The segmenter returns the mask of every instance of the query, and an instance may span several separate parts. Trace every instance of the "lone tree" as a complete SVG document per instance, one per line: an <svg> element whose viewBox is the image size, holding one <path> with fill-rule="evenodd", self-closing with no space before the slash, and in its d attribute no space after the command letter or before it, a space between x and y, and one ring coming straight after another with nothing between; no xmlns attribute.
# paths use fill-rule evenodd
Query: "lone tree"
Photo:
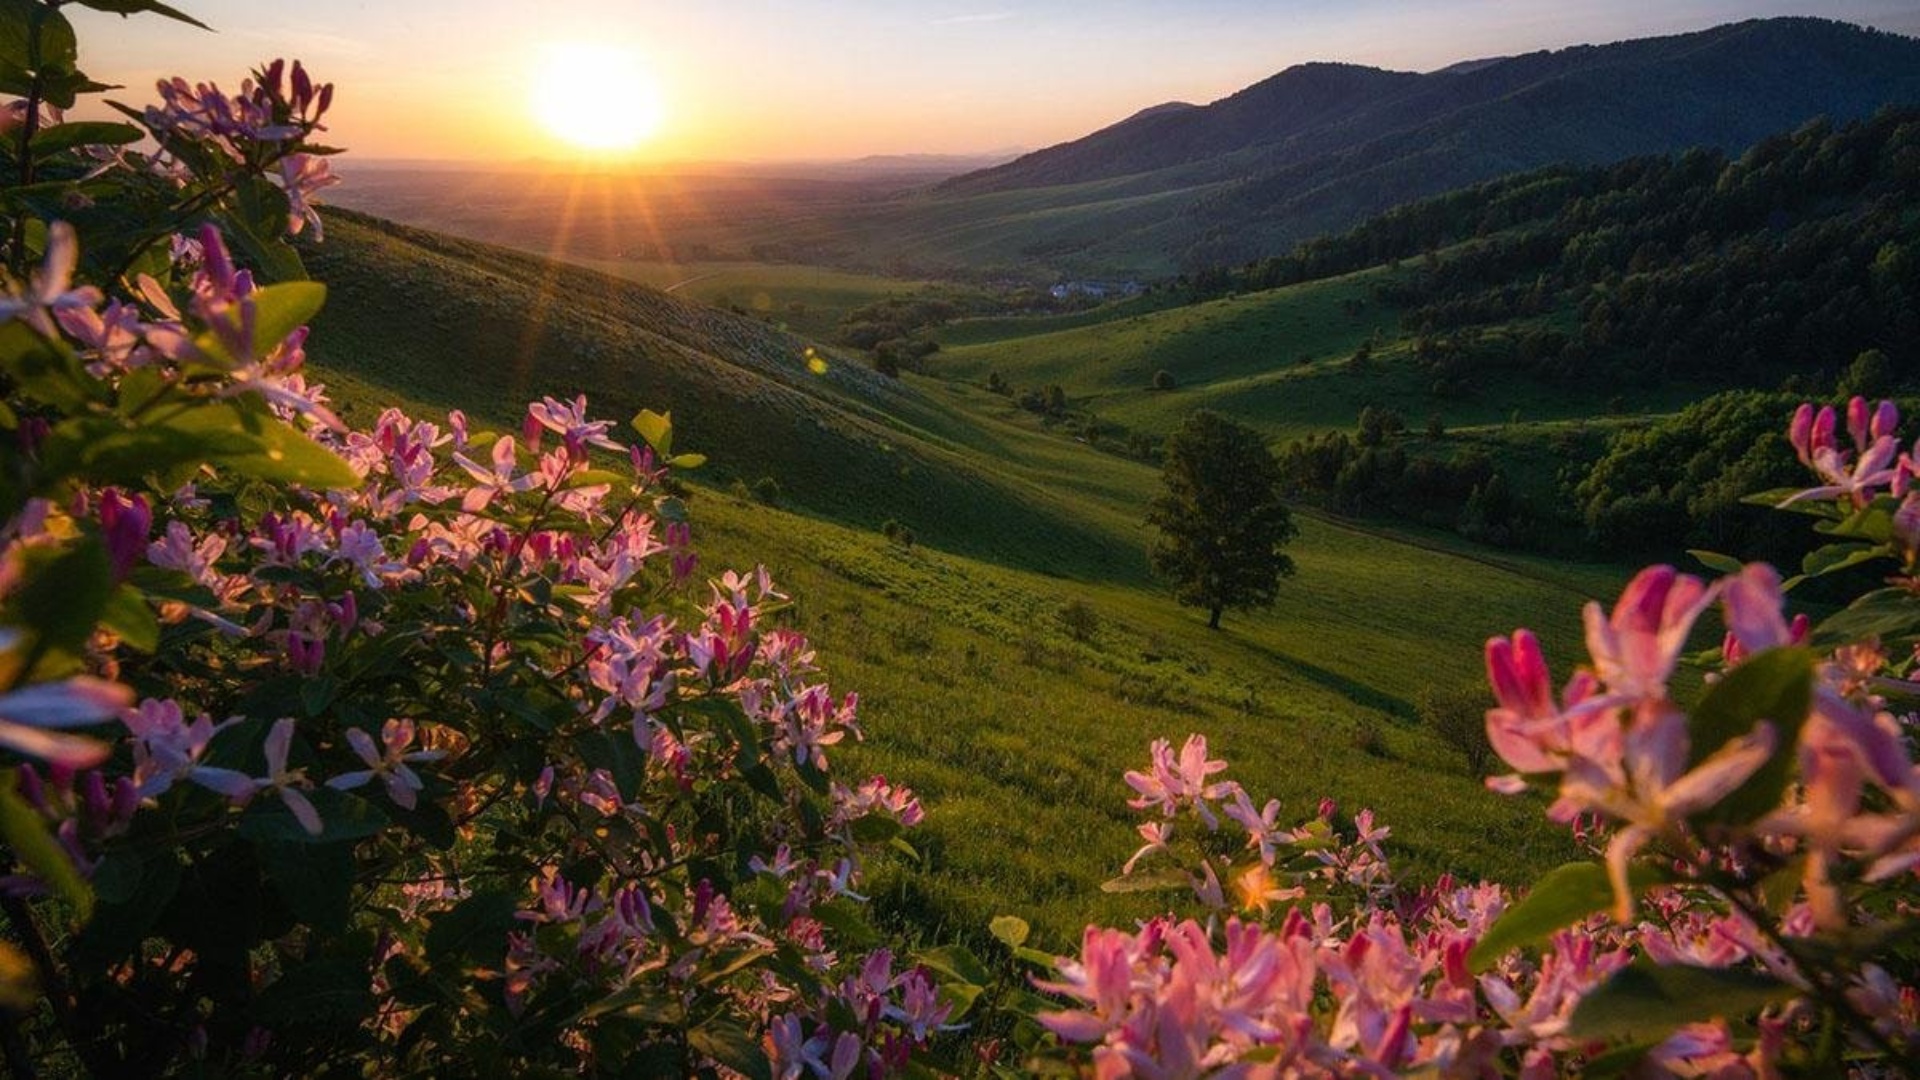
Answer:
<svg viewBox="0 0 1920 1080"><path fill-rule="evenodd" d="M1154 572L1172 580L1180 603L1210 609L1209 628L1218 629L1223 610L1273 606L1279 579L1294 572L1294 562L1279 550L1296 536L1296 527L1279 496L1280 468L1259 433L1210 411L1194 412L1166 442L1162 493L1152 501L1147 521L1161 531L1150 552Z"/></svg>

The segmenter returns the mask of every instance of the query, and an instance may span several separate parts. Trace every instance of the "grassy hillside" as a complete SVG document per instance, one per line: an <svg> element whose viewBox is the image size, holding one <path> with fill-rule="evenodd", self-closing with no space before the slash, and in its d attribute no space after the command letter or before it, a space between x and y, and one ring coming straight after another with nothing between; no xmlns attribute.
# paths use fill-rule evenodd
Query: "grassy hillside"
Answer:
<svg viewBox="0 0 1920 1080"><path fill-rule="evenodd" d="M335 288L314 338L313 366L356 415L392 401L418 409L464 408L510 424L526 395L590 393L602 412L674 406L683 445L712 454L711 480L697 480L692 512L713 568L765 560L800 598L791 618L815 637L838 684L861 691L871 740L844 752L852 765L907 780L929 797L923 866L898 865L882 877L888 910L917 923L976 933L990 915L1011 909L1035 919L1049 945L1062 947L1082 919L1141 914L1153 901L1097 891L1135 844L1120 772L1139 763L1151 738L1206 731L1252 789L1282 797L1295 814L1330 794L1348 811L1374 805L1395 827L1395 849L1416 869L1513 877L1561 858L1567 842L1542 825L1537 806L1487 796L1456 754L1418 726L1411 703L1423 687L1475 684L1480 641L1523 623L1537 626L1560 659L1576 653L1578 603L1616 588L1617 571L1479 554L1444 535L1392 534L1308 516L1294 551L1300 568L1273 612L1232 617L1217 634L1143 578L1141 508L1155 481L1150 467L1094 451L1020 419L995 416L1001 399L966 385L922 378L869 387L869 372L795 373L789 360L800 344L754 321L686 305L637 285L388 226L339 218L313 268ZM876 515L908 517L912 488L935 492L943 513L911 522L923 542L905 549L874 534ZM726 476L765 474L810 499L797 514L728 494ZM1057 617L1074 600L1095 612L1095 629L1079 641ZM868 491L814 484L822 467L873 480ZM875 464L907 463L907 478Z"/></svg>
<svg viewBox="0 0 1920 1080"><path fill-rule="evenodd" d="M1431 376L1413 354L1413 339L1401 331L1401 311L1377 298L1376 287L1411 275L1411 269L1378 268L1277 289L1155 309L1150 296L1132 306L1119 305L1063 318L994 320L985 328L962 321L942 331L932 370L946 378L981 383L995 372L1016 388L1061 384L1071 404L1134 429L1165 434L1196 408L1218 410L1282 440L1317 431L1350 428L1364 406L1395 408L1417 429L1436 413L1449 429L1499 429L1593 418L1602 402L1524 377L1503 381L1471 395L1435 396ZM1698 395L1696 386L1622 386L1616 405L1626 413L1667 412ZM1153 390L1153 375L1163 369L1175 378L1175 390ZM1371 355L1362 363L1352 360L1364 344ZM1001 411L1010 416L1019 410L1005 402Z"/></svg>
<svg viewBox="0 0 1920 1080"><path fill-rule="evenodd" d="M309 251L310 269L331 286L330 303L316 325L314 359L329 370L421 400L451 399L473 412L502 414L541 394L587 394L612 413L629 414L641 407L674 411L684 440L713 454L721 480L775 477L791 504L862 527L876 529L891 517L948 548L1054 572L1127 575L1140 573L1133 540L1107 523L1087 520L1036 480L1053 449L1052 442L1019 427L982 431L941 400L873 373L864 363L824 354L824 371L809 366L806 341L766 325L590 271L341 213L324 244ZM1021 449L990 469L963 451L984 441Z"/></svg>

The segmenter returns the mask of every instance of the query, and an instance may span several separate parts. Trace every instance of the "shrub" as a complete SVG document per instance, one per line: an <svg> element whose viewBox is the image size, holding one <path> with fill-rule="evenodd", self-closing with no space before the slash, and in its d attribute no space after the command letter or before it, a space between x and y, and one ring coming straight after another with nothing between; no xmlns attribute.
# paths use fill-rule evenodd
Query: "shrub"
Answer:
<svg viewBox="0 0 1920 1080"><path fill-rule="evenodd" d="M783 489L776 479L770 476L764 476L753 483L751 490L753 498L760 503L769 506L780 506L783 500Z"/></svg>
<svg viewBox="0 0 1920 1080"><path fill-rule="evenodd" d="M1476 775L1485 775L1493 764L1494 754L1486 735L1485 721L1486 705L1485 692L1476 688L1440 688L1430 685L1422 688L1416 698L1416 712L1423 727L1432 732L1444 743L1461 754L1470 772Z"/></svg>
<svg viewBox="0 0 1920 1080"><path fill-rule="evenodd" d="M1177 385L1175 377L1166 369L1159 369L1153 374L1151 386L1154 391L1173 391Z"/></svg>
<svg viewBox="0 0 1920 1080"><path fill-rule="evenodd" d="M1062 606L1056 613L1056 618L1064 630L1076 641L1084 643L1091 641L1098 631L1100 623L1099 617L1092 607L1083 600L1075 599Z"/></svg>
<svg viewBox="0 0 1920 1080"><path fill-rule="evenodd" d="M832 1046L837 1069L904 1069L955 1010L928 967L900 967L864 923L860 862L920 819L919 803L899 785L831 773L828 752L858 734L855 698L833 696L803 637L781 625L786 598L762 569L695 583L696 553L669 475L700 459L674 450L668 417L639 412L631 446L581 400L532 402L509 434L489 433L460 413L427 420L390 409L349 430L301 373L308 322L325 300L283 235L320 226L309 199L328 179L322 148L308 145L333 90L276 61L234 95L173 81L142 121L168 159L128 145L138 129L45 121L19 173L38 176L40 197L0 199L0 235L29 240L0 284L0 557L0 817L10 860L0 894L13 944L0 945L8 1064L24 1076L39 1062L71 1075L711 1074L798 1071L805 1046ZM23 22L27 114L41 118L40 88L89 86L71 67L71 26L49 2ZM103 295L140 266L141 296ZM32 217L41 206L87 211L71 222Z"/></svg>

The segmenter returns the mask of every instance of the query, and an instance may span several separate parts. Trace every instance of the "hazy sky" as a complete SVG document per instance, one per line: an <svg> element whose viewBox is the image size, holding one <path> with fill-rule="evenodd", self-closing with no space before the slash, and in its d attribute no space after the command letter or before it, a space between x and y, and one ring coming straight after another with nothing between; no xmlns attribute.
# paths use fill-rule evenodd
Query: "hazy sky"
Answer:
<svg viewBox="0 0 1920 1080"><path fill-rule="evenodd" d="M1069 139L1164 100L1211 101L1297 62L1328 59L1423 71L1464 59L1675 32L1763 14L1819 14L1920 36L1920 0L1646 0L737 0L579 0L569 3L473 0L171 0L217 29L213 35L147 16L126 20L68 6L81 34L83 67L94 77L127 86L115 98L144 104L157 77L178 74L231 87L260 60L279 55L301 58L318 76L339 84L331 140L365 158L517 158L566 152L531 114L532 80L543 45L587 42L626 49L658 87L665 121L641 152L646 158L754 160L1033 148Z"/></svg>

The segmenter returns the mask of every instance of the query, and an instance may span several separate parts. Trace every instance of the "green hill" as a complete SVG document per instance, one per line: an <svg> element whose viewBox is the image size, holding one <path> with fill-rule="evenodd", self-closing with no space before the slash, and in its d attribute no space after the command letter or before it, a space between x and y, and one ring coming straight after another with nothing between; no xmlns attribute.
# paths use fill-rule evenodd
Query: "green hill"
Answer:
<svg viewBox="0 0 1920 1080"><path fill-rule="evenodd" d="M1415 867L1513 878L1564 857L1567 842L1542 825L1535 806L1487 797L1457 754L1418 724L1413 705L1423 688L1476 685L1481 641L1524 622L1537 626L1562 659L1575 655L1581 599L1614 591L1620 571L1481 553L1443 534L1396 533L1307 516L1294 552L1300 568L1274 612L1231 618L1218 634L1144 578L1142 508L1156 481L1152 467L1092 449L1020 417L1000 417L1001 398L965 385L912 376L896 384L839 361L817 377L797 362L803 343L753 320L682 302L631 282L342 214L309 264L333 289L313 340L313 367L355 416L393 401L417 409L465 408L495 423L513 424L526 396L588 392L600 413L673 407L681 445L713 456L694 481L693 514L713 567L765 560L801 599L792 617L817 639L838 683L861 691L871 741L845 751L856 768L883 771L925 791L931 808L920 865L900 864L883 877L888 911L973 935L990 915L1010 909L1033 918L1055 946L1087 918L1144 914L1153 901L1097 891L1135 842L1120 772L1138 764L1150 739L1204 730L1236 763L1236 775L1303 814L1325 794L1351 810L1374 805L1394 825L1397 851ZM731 494L728 477L765 475L791 493L799 513ZM906 520L922 539L912 548L886 542L873 528L882 515ZM1094 612L1093 629L1072 632L1057 614L1073 601Z"/></svg>
<svg viewBox="0 0 1920 1080"><path fill-rule="evenodd" d="M1403 202L1522 170L1553 164L1596 164L1702 146L1737 152L1771 134L1823 115L1837 122L1865 117L1884 105L1920 103L1920 41L1824 19L1783 18L1744 21L1686 34L1564 49L1455 66L1423 75L1338 64L1303 64L1204 107L1154 109L1074 141L951 180L887 220L904 239L891 249L904 258L921 258L932 241L959 263L1038 261L1077 273L1153 273L1168 265L1196 268L1271 254L1301 240L1345 227ZM969 216L963 228L948 223L962 207ZM1009 230L1016 219L1032 226L1023 236Z"/></svg>

